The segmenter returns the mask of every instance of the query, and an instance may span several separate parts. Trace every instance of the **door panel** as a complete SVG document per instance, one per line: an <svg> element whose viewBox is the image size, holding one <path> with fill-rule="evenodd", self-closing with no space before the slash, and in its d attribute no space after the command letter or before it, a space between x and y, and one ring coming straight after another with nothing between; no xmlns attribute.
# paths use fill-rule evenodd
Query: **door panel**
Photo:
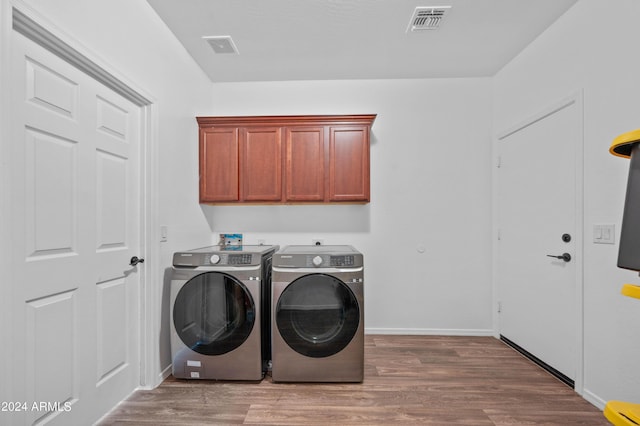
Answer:
<svg viewBox="0 0 640 426"><path fill-rule="evenodd" d="M242 130L242 148L240 160L241 180L242 193L241 198L245 201L280 201L282 197L282 147L281 128L247 128Z"/></svg>
<svg viewBox="0 0 640 426"><path fill-rule="evenodd" d="M286 163L285 167L286 187L286 201L322 201L324 197L325 176L324 141L324 127L319 127L286 129Z"/></svg>
<svg viewBox="0 0 640 426"><path fill-rule="evenodd" d="M500 334L574 381L578 362L578 326L577 266L580 261L577 242L581 241L577 215L578 203L577 182L581 149L581 109L578 101L572 101L525 124L498 141L500 160L497 195L499 238L497 246L497 289L500 306L499 323ZM547 255L557 256L568 252L572 258L570 263ZM561 236L566 233L573 237L570 242L564 242Z"/></svg>
<svg viewBox="0 0 640 426"><path fill-rule="evenodd" d="M342 351L351 341L359 326L360 310L355 296L346 284L333 276L317 273L302 276L287 286L279 297L275 310L275 319L278 330L287 344L297 352L303 355L316 358L328 357Z"/></svg>
<svg viewBox="0 0 640 426"><path fill-rule="evenodd" d="M330 162L330 181L329 199L332 201L353 200L369 201L370 192L369 173L369 144L368 127L364 126L356 127L331 127L330 132Z"/></svg>
<svg viewBox="0 0 640 426"><path fill-rule="evenodd" d="M121 337L127 335L127 328L130 324L129 309L130 298L127 294L127 281L121 277L116 279L97 284L96 296L97 302L96 320L97 342L97 365L96 376L99 385L120 369L125 368L129 357L127 353L130 349L127 340Z"/></svg>
<svg viewBox="0 0 640 426"><path fill-rule="evenodd" d="M80 344L77 339L77 335L73 332L78 300L76 290L43 297L39 299L26 302L26 326L24 330L27 336L24 355L28 368L24 370L27 382L36 384L28 388L24 399L19 401L28 401L28 407L31 408L33 402L55 402L72 401L77 391L78 373L74 367L74 358L70 356L69 349ZM30 410L32 419L39 418ZM47 415L46 411L38 414Z"/></svg>
<svg viewBox="0 0 640 426"><path fill-rule="evenodd" d="M129 266L129 258L140 254L140 181L139 170L140 109L56 56L14 32L11 41L11 104L15 106L9 131L12 151L11 177L13 268L15 277L11 290L14 338L11 343L12 399L29 403L50 403L42 409L12 414L12 425L45 421L55 424L90 424L133 390L139 384L139 269Z"/></svg>
<svg viewBox="0 0 640 426"><path fill-rule="evenodd" d="M48 134L40 129L26 128L24 138L26 162L24 170L25 192L25 210L27 223L31 225L26 229L25 244L27 258L34 260L52 256L57 257L77 253L77 207L74 195L78 187L77 177L74 172L77 168L77 142L60 135Z"/></svg>
<svg viewBox="0 0 640 426"><path fill-rule="evenodd" d="M238 171L239 167L239 130L235 128L214 128L210 129L201 129L200 145L199 149L200 155L200 203L222 201L238 201L240 196Z"/></svg>
<svg viewBox="0 0 640 426"><path fill-rule="evenodd" d="M178 292L173 307L173 325L179 337L186 347L197 353L214 356L229 353L241 346L249 337L255 324L257 309L256 304L249 291L241 281L228 274L220 272L207 272L196 276L188 281Z"/></svg>

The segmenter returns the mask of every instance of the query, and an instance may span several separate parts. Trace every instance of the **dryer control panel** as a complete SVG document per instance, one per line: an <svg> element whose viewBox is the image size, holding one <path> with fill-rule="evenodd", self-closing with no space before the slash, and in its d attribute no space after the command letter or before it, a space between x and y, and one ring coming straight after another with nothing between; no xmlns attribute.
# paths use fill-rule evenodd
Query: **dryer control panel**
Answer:
<svg viewBox="0 0 640 426"><path fill-rule="evenodd" d="M173 258L173 266L178 267L188 267L225 266L249 266L260 265L264 254L273 253L279 246L242 246L238 250L220 246L212 246L199 249L182 252L175 252Z"/></svg>
<svg viewBox="0 0 640 426"><path fill-rule="evenodd" d="M355 256L353 255L342 255L340 256L330 256L329 260L330 266L335 267L351 267L355 266Z"/></svg>
<svg viewBox="0 0 640 426"><path fill-rule="evenodd" d="M240 254L218 253L209 254L207 253L174 253L173 265L180 267L192 267L217 265L224 266L245 266L249 265L260 264L260 256L256 256L256 261L255 263L252 254Z"/></svg>
<svg viewBox="0 0 640 426"><path fill-rule="evenodd" d="M299 268L357 268L363 266L363 255L349 246L288 246L273 256L273 265L278 267Z"/></svg>
<svg viewBox="0 0 640 426"><path fill-rule="evenodd" d="M324 267L345 268L357 266L356 265L355 255L339 255L335 256L321 255L307 255L306 260L306 267Z"/></svg>

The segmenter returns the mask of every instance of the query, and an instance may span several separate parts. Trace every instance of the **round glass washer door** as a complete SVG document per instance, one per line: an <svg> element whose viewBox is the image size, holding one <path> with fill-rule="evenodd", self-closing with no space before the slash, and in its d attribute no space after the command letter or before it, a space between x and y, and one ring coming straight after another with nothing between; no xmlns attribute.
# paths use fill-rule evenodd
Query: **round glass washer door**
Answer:
<svg viewBox="0 0 640 426"><path fill-rule="evenodd" d="M297 352L306 356L319 358L333 355L341 351L350 343L358 328L360 319L360 310L356 297L346 284L340 280L332 276L324 274L311 274L300 277L287 286L278 300L275 313L277 328L286 343Z"/></svg>
<svg viewBox="0 0 640 426"><path fill-rule="evenodd" d="M237 348L244 343L252 331L255 321L256 309L253 298L242 282L230 275L219 272L207 272L191 278L178 292L173 308L173 321L176 332L184 344L195 352L206 355L219 355L227 353Z"/></svg>

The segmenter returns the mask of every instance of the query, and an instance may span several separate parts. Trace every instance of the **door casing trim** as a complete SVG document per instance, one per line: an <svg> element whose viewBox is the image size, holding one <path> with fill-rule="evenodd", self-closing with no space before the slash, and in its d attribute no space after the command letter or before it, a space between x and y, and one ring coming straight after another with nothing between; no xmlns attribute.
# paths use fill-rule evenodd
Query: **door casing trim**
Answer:
<svg viewBox="0 0 640 426"><path fill-rule="evenodd" d="M572 261L576 261L575 294L575 314L573 320L576 325L576 335L574 339L576 350L576 358L575 391L582 396L584 389L584 262L584 236L587 232L584 228L584 90L580 89L563 98L549 104L534 114L496 133L493 142L493 148L495 162L492 168L492 212L498 212L498 169L500 165L498 142L556 113L574 105L578 110L580 120L575 151L575 207L576 233L574 237L576 254ZM492 291L493 295L492 300L493 309L492 318L494 337L500 339L499 309L499 296L497 284L497 245L500 225L496 213L492 219Z"/></svg>
<svg viewBox="0 0 640 426"><path fill-rule="evenodd" d="M104 85L139 107L141 124L140 133L140 251L141 255L146 261L139 270L140 276L139 312L138 324L140 339L139 352L140 368L139 387L149 389L158 386L163 378L158 372L160 368L156 332L159 328L160 287L152 283L161 282L161 271L157 266L160 262L159 234L157 213L158 187L158 154L157 145L159 120L156 98L143 90L111 66L104 63L93 53L82 46L80 42L67 35L55 25L20 0L4 0L1 12L11 16L4 16L2 20L2 33L6 34L14 30L77 68L98 82ZM1 123L10 122L11 107L3 101ZM4 58L11 45L3 43L2 54ZM6 138L4 138L2 154L10 152L6 145ZM8 84L6 76L1 76L3 85ZM6 274L13 274L10 269Z"/></svg>

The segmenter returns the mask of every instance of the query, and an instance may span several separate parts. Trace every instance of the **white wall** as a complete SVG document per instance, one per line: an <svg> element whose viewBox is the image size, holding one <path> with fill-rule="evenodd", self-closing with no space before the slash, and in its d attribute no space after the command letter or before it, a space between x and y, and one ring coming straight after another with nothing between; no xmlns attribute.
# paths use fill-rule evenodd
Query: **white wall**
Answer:
<svg viewBox="0 0 640 426"><path fill-rule="evenodd" d="M30 6L114 73L153 99L157 113L154 141L158 154L157 216L158 224L169 227L169 242L156 245L161 257L153 268L163 278L173 252L211 243L218 232L243 232L248 244L260 239L279 244L308 244L312 238L323 238L326 244L353 244L366 255L366 325L368 332L491 334L491 187L490 178L492 129L497 132L575 92L584 90L585 116L585 239L584 256L585 368L584 381L585 397L600 406L610 398L640 402L640 338L640 302L618 294L623 282L640 283L637 274L616 268L617 247L589 243L593 224L615 223L619 233L628 162L610 155L606 150L616 134L640 127L640 58L638 54L640 4L635 0L610 0L604 10L600 1L582 0L492 79L467 79L214 84L212 98L211 84L145 1L17 0L13 4ZM377 113L371 148L371 204L335 206L199 206L197 199L197 136L195 115L336 114ZM158 328L150 330L158 345L147 360L156 374L170 365L167 308ZM153 284L164 288L156 316L168 305L167 280ZM10 250L6 240L2 252Z"/></svg>
<svg viewBox="0 0 640 426"><path fill-rule="evenodd" d="M584 397L601 407L608 400L617 399L640 402L640 301L620 296L622 283L640 283L637 274L616 268L618 245L592 244L593 224L615 224L619 236L629 162L608 154L608 148L613 138L619 134L640 127L640 59L638 52L640 4L637 0L609 0L604 9L601 0L581 0L548 30L494 77L494 130L500 131L578 91L584 92L584 242Z"/></svg>
<svg viewBox="0 0 640 426"><path fill-rule="evenodd" d="M617 246L593 245L589 241L593 224L615 223L619 232L628 162L606 152L614 135L639 127L640 107L640 59L636 54L640 31L635 18L640 15L638 0L611 0L606 6L616 19L602 19L602 1L582 0L493 79L459 79L258 83L212 85L145 1L28 0L24 3L32 7L114 72L152 98L158 114L155 141L158 152L158 224L169 227L169 242L158 244L160 258L154 267L162 278L173 252L211 243L218 232L243 232L247 243L308 244L312 238L323 238L326 244L353 244L366 255L366 325L368 332L491 334L491 131L498 131L579 90L584 90L585 114L585 242L584 253L585 356L584 395L597 405L614 398L640 402L640 370L634 362L640 358L640 302L618 294L623 282L640 282L636 274L616 268ZM197 199L197 140L196 115L342 114L377 113L371 148L371 204L335 206L199 206ZM170 365L167 308L158 328L150 330L159 345L148 360L157 374ZM168 306L167 281L156 283L166 291L156 310Z"/></svg>
<svg viewBox="0 0 640 426"><path fill-rule="evenodd" d="M204 115L379 114L372 128L371 157L371 201L368 205L203 206L213 232L243 232L247 243L256 243L260 238L274 244L310 244L313 238L324 239L324 244L352 244L365 254L365 326L368 333L412 333L491 334L491 283L490 232L491 222L490 139L491 79L433 79L416 80L313 81L213 84L213 108L199 112Z"/></svg>
<svg viewBox="0 0 640 426"><path fill-rule="evenodd" d="M73 41L73 45L109 71L152 99L156 115L152 147L157 153L157 206L149 212L149 219L168 227L169 239L166 243L154 242L148 251L158 253L158 258L144 264L156 281L147 283L152 292L160 290L147 307L151 319L150 330L144 330L152 343L147 354L147 385L159 384L161 371L170 365L168 305L168 283L165 269L170 268L172 252L206 245L212 240L206 219L198 203L197 124L194 117L211 104L211 83L145 0L114 0L105 1L91 0L31 0L20 2L16 0L13 4L31 9L49 21L49 28Z"/></svg>

